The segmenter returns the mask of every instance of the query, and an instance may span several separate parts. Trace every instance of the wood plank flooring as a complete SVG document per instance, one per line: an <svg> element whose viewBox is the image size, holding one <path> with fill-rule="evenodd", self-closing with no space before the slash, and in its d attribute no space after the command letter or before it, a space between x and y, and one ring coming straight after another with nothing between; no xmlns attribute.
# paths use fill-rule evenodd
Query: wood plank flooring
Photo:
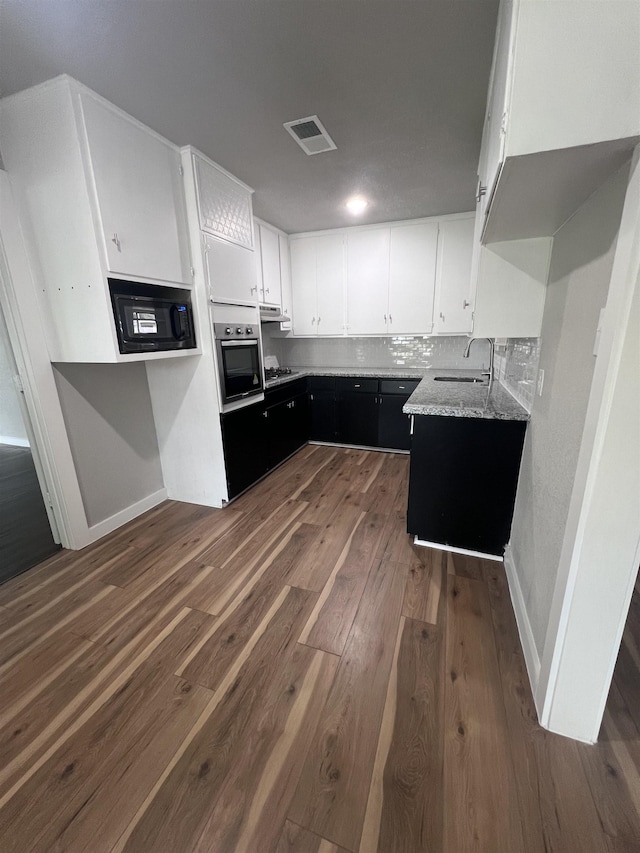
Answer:
<svg viewBox="0 0 640 853"><path fill-rule="evenodd" d="M80 553L63 552L0 587L0 852L162 853L600 853L640 851L640 741L637 705L637 643L628 640L607 710L601 743L591 748L544 732L537 723L502 565L415 547L406 533L407 456L310 445L225 510L167 502Z"/></svg>
<svg viewBox="0 0 640 853"><path fill-rule="evenodd" d="M59 550L60 546L54 542L30 448L10 445L0 443L0 583L34 566Z"/></svg>

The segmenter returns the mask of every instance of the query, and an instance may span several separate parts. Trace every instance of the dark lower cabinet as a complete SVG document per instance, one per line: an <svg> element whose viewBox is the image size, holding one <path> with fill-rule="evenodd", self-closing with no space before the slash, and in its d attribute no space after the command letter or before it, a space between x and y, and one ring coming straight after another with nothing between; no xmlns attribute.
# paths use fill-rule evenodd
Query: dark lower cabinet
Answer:
<svg viewBox="0 0 640 853"><path fill-rule="evenodd" d="M411 444L411 416L403 414L402 408L419 383L419 380L412 379L396 380L380 379L378 431L378 447L405 450L410 450Z"/></svg>
<svg viewBox="0 0 640 853"><path fill-rule="evenodd" d="M502 555L509 539L526 425L523 421L421 415L415 416L411 452L407 528L409 533L427 541L493 555Z"/></svg>
<svg viewBox="0 0 640 853"><path fill-rule="evenodd" d="M306 443L309 438L309 410L308 395L304 393L266 409L267 420L268 452L269 469L275 467Z"/></svg>
<svg viewBox="0 0 640 853"><path fill-rule="evenodd" d="M267 428L265 403L259 403L221 415L222 429L229 499L235 497L267 473L269 466L268 444L266 440Z"/></svg>
<svg viewBox="0 0 640 853"><path fill-rule="evenodd" d="M339 443L376 447L378 438L378 394L343 391L338 395L338 439Z"/></svg>
<svg viewBox="0 0 640 853"><path fill-rule="evenodd" d="M335 377L310 377L308 381L310 409L310 437L312 441L336 442L338 438L336 389Z"/></svg>

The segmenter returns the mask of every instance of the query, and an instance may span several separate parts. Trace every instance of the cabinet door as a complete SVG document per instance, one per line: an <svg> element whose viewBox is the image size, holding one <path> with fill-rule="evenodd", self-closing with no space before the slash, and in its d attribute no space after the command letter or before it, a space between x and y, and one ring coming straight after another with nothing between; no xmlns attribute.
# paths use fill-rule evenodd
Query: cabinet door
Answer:
<svg viewBox="0 0 640 853"><path fill-rule="evenodd" d="M279 235L279 249L281 276L281 304L283 313L290 318L292 317L292 294L291 271L289 242L286 236ZM281 323L281 330L292 330L292 322Z"/></svg>
<svg viewBox="0 0 640 853"><path fill-rule="evenodd" d="M197 200L200 230L242 246L250 250L254 249L254 235L251 192L248 188L212 163L195 154L193 159L196 182Z"/></svg>
<svg viewBox="0 0 640 853"><path fill-rule="evenodd" d="M88 95L82 94L80 99L97 202L108 269L113 275L191 284L188 241L179 152L157 136Z"/></svg>
<svg viewBox="0 0 640 853"><path fill-rule="evenodd" d="M409 396L395 395L380 395L379 400L378 446L385 448L409 450L411 446L410 425L411 416L403 413L402 409Z"/></svg>
<svg viewBox="0 0 640 853"><path fill-rule="evenodd" d="M349 233L347 239L347 330L350 335L367 334L385 334L387 329L389 273L389 245L390 237L388 227Z"/></svg>
<svg viewBox="0 0 640 853"><path fill-rule="evenodd" d="M432 332L433 322L433 310L436 274L436 261L438 234L438 223L418 223L413 225L392 227L390 231L389 294L388 331L397 334L423 334Z"/></svg>
<svg viewBox="0 0 640 853"><path fill-rule="evenodd" d="M293 331L295 335L315 335L317 327L316 282L316 238L309 237L292 240L290 244L291 275L292 281Z"/></svg>
<svg viewBox="0 0 640 853"><path fill-rule="evenodd" d="M222 423L223 442L229 499L235 497L263 476L268 470L266 443L258 438L266 433L265 409L263 404L257 404L222 415Z"/></svg>
<svg viewBox="0 0 640 853"><path fill-rule="evenodd" d="M467 334L471 333L473 314L472 310L471 273L475 218L470 217L462 219L448 220L440 223L439 230L437 272L435 331L442 334Z"/></svg>
<svg viewBox="0 0 640 853"><path fill-rule="evenodd" d="M336 399L334 390L313 390L310 396L310 438L315 441L336 442L337 436Z"/></svg>
<svg viewBox="0 0 640 853"><path fill-rule="evenodd" d="M316 237L316 269L317 309L318 313L316 327L318 335L344 335L344 239L341 234Z"/></svg>
<svg viewBox="0 0 640 853"><path fill-rule="evenodd" d="M281 306L281 271L279 241L278 233L259 225L260 235L262 279L262 293L260 297L260 301Z"/></svg>
<svg viewBox="0 0 640 853"><path fill-rule="evenodd" d="M203 238L207 276L210 296L217 299L238 300L242 302L257 302L256 291L257 287L256 279L255 256L254 252L242 247L205 234Z"/></svg>
<svg viewBox="0 0 640 853"><path fill-rule="evenodd" d="M377 447L378 429L378 411L377 396L371 393L341 392L338 398L338 439L341 443Z"/></svg>
<svg viewBox="0 0 640 853"><path fill-rule="evenodd" d="M505 135L503 119L508 107L512 69L512 53L516 13L513 0L503 0L500 4L489 92L482 143L479 173L481 185L487 189L481 207L483 215L490 198L501 165L504 159Z"/></svg>
<svg viewBox="0 0 640 853"><path fill-rule="evenodd" d="M275 467L291 455L308 441L309 433L308 398L306 393L271 407L267 408L269 469Z"/></svg>

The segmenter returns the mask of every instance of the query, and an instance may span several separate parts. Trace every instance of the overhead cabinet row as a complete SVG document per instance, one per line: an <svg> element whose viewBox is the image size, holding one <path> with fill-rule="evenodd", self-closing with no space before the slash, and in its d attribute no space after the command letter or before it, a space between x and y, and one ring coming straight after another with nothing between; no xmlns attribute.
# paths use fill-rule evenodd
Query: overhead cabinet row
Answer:
<svg viewBox="0 0 640 853"><path fill-rule="evenodd" d="M53 361L117 361L140 357L120 355L108 289L109 278L191 288L192 278L179 149L66 76L2 101L0 143L4 164L9 173L18 205L31 229L31 236L41 277L50 332L49 345Z"/></svg>
<svg viewBox="0 0 640 853"><path fill-rule="evenodd" d="M446 333L463 334L472 331L471 265L474 218L469 215L436 220L426 220L387 226L374 226L290 237L292 293L293 297L293 334L299 336L373 335Z"/></svg>

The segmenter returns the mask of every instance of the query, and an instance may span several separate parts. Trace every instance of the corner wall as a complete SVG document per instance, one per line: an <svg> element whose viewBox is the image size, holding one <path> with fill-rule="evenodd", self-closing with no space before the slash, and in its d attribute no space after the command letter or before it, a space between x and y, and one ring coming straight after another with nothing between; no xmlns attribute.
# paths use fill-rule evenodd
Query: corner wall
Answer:
<svg viewBox="0 0 640 853"><path fill-rule="evenodd" d="M606 303L629 172L628 164L604 184L555 235L542 328L539 368L545 371L543 395L534 397L533 409L524 449L511 536L511 556L538 658L542 658L584 427L595 363L593 351L600 312Z"/></svg>

